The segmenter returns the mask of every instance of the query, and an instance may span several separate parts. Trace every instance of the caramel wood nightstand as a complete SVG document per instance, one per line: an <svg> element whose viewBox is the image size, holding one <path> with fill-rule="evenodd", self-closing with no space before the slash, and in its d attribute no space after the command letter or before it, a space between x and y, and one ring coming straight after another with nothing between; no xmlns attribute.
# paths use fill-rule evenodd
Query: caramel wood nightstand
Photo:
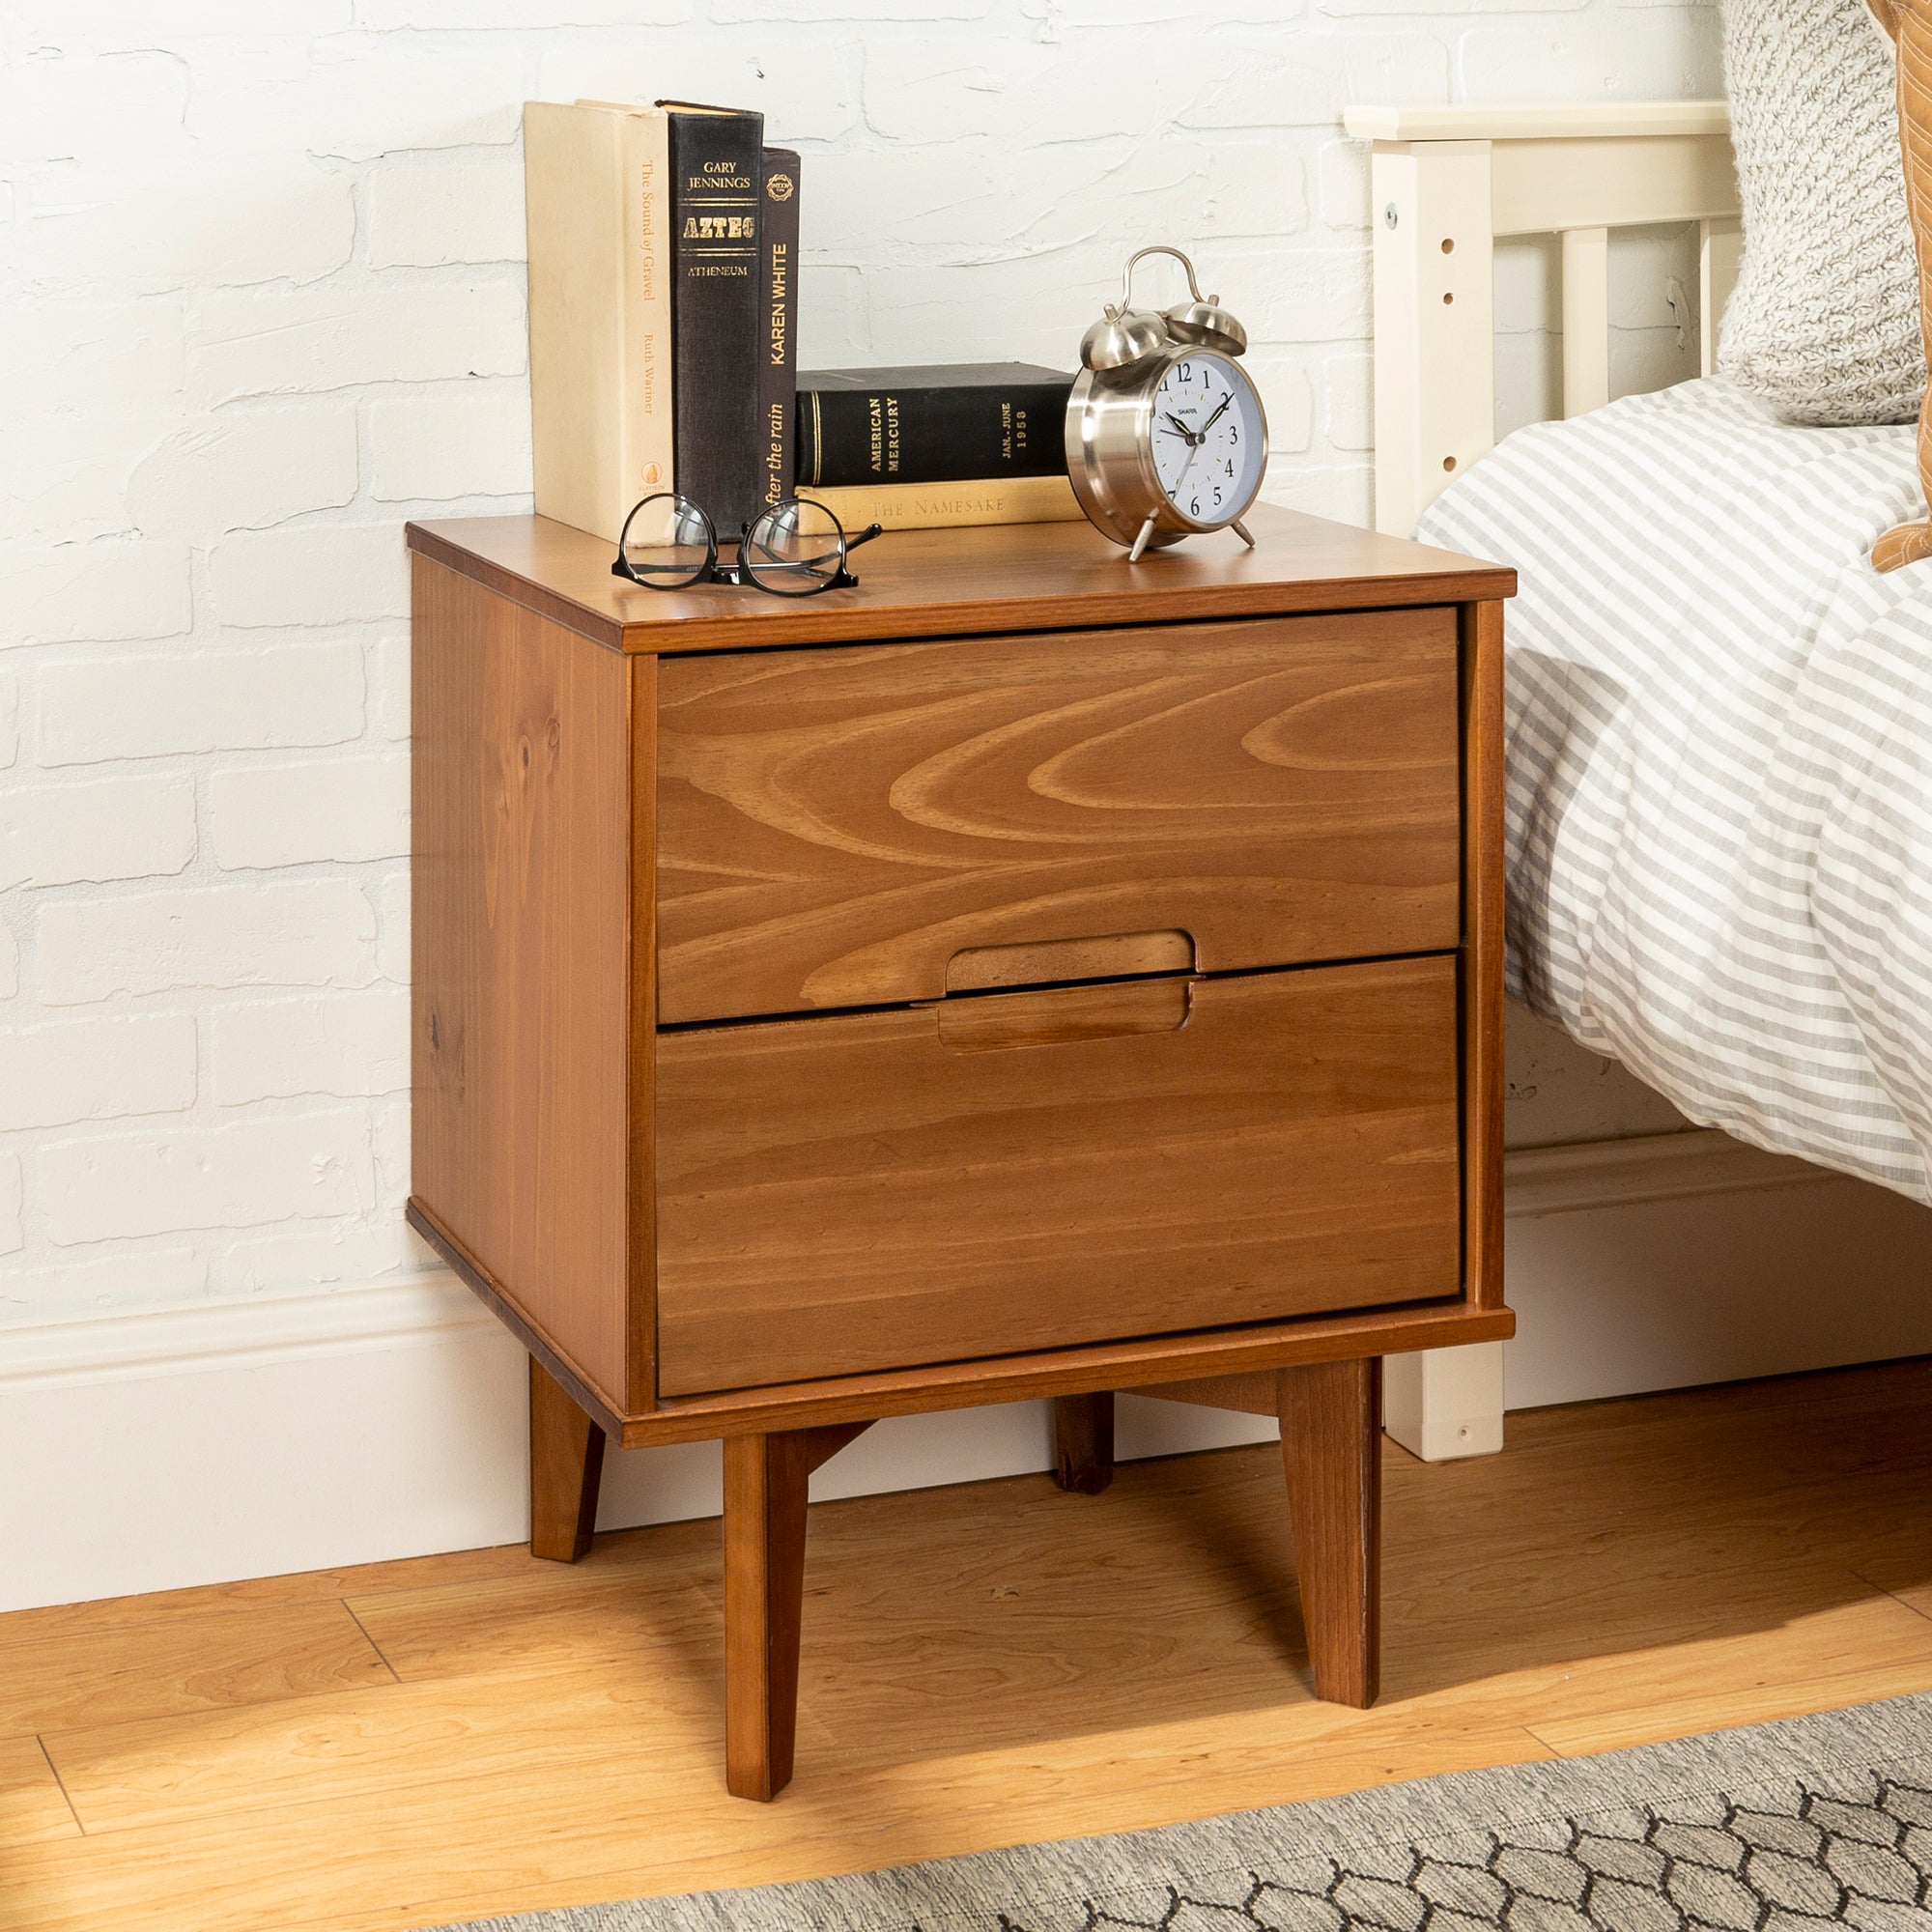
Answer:
<svg viewBox="0 0 1932 1932"><path fill-rule="evenodd" d="M1321 1696L1364 1705L1377 1694L1380 1356L1509 1335L1500 1270L1501 611L1514 573L1282 510L1255 515L1256 552L1208 538L1134 565L1084 524L895 534L859 554L862 587L796 603L726 587L662 595L611 578L608 544L533 517L413 526L413 1223L531 1350L532 1548L567 1560L588 1548L604 1445L724 1438L728 1788L769 1799L791 1776L808 1473L882 1415L1053 1396L1065 1488L1105 1487L1116 1389L1279 1415L1309 1651Z"/></svg>

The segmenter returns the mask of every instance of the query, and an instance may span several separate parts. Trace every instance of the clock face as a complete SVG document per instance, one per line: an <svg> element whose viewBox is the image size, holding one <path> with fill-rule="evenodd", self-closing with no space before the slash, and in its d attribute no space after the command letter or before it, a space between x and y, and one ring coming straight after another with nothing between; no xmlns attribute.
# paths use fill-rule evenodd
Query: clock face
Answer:
<svg viewBox="0 0 1932 1932"><path fill-rule="evenodd" d="M1161 488L1179 514L1198 526L1216 526L1233 521L1250 505L1260 486L1265 464L1265 434L1260 401L1246 374L1219 353L1196 350L1169 363L1153 395L1151 439L1154 467Z"/></svg>

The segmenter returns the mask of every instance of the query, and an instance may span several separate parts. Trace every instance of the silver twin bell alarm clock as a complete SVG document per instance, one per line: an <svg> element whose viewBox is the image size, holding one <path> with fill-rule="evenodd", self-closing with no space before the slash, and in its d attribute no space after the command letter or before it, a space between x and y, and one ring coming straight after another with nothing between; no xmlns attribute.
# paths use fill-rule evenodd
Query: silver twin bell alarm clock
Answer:
<svg viewBox="0 0 1932 1932"><path fill-rule="evenodd" d="M1075 495L1089 519L1137 561L1148 548L1170 545L1190 534L1232 528L1252 549L1254 540L1240 521L1258 494L1267 463L1267 431L1262 404L1252 382L1235 360L1247 349L1246 330L1213 297L1202 298L1192 265L1177 248L1154 246L1139 250L1126 264L1121 303L1109 305L1081 340L1082 371L1072 386L1065 424L1065 452ZM1132 270L1144 257L1158 254L1172 256L1186 271L1191 299L1162 313L1131 307Z"/></svg>

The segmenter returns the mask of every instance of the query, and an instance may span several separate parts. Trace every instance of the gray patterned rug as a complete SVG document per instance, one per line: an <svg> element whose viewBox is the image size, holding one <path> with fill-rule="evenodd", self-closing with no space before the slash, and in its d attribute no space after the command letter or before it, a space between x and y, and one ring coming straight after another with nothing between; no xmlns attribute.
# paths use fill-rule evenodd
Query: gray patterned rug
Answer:
<svg viewBox="0 0 1932 1932"><path fill-rule="evenodd" d="M1826 1924L1868 1932L1925 1932L1932 1927L1932 1692L1864 1707L1589 1758L1454 1775L1325 1801L1223 1816L1194 1824L962 1857L844 1878L490 1919L467 1932L1801 1932Z"/></svg>

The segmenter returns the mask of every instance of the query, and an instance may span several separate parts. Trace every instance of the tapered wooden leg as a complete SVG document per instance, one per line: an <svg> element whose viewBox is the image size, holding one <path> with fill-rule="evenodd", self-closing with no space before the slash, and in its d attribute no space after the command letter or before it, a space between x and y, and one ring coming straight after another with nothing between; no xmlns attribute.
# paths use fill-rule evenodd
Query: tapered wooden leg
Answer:
<svg viewBox="0 0 1932 1932"><path fill-rule="evenodd" d="M860 1424L724 1439L724 1510L727 1790L735 1797L769 1802L788 1783L793 1772L808 1492L810 1472L869 1425Z"/></svg>
<svg viewBox="0 0 1932 1932"><path fill-rule="evenodd" d="M1085 1494L1099 1494L1112 1484L1114 1469L1115 1400L1112 1392L1057 1397L1054 1401L1056 1454L1055 1482L1065 1491Z"/></svg>
<svg viewBox="0 0 1932 1932"><path fill-rule="evenodd" d="M1282 1444L1304 1623L1316 1691L1322 1700L1363 1709L1375 1702L1379 1686L1380 1357L1284 1369L1278 1386Z"/></svg>
<svg viewBox="0 0 1932 1932"><path fill-rule="evenodd" d="M589 1552L594 1530L606 1440L604 1433L533 1355L530 1362L530 1426L531 1553L538 1557L572 1563Z"/></svg>

